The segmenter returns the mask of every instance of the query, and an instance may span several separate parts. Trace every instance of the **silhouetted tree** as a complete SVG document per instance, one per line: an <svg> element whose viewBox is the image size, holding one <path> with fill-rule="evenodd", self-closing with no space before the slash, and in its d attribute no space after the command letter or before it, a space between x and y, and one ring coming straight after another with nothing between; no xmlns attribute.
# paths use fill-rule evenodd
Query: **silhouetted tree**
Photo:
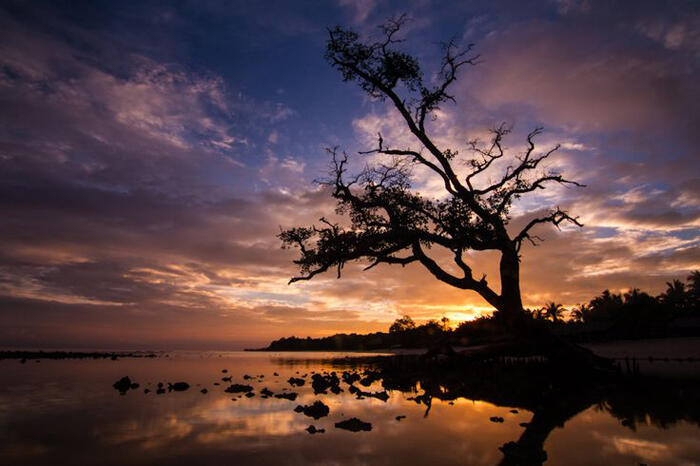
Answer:
<svg viewBox="0 0 700 466"><path fill-rule="evenodd" d="M689 294L686 290L683 282L675 278L672 282L667 282L667 290L662 294L659 297L660 302L675 314L682 314L686 312L689 306Z"/></svg>
<svg viewBox="0 0 700 466"><path fill-rule="evenodd" d="M389 331L391 333L404 332L408 330L412 330L416 328L416 324L410 316L406 315L400 318L395 320L393 324L390 326Z"/></svg>
<svg viewBox="0 0 700 466"><path fill-rule="evenodd" d="M559 304L554 302L550 302L545 306L541 310L544 317L552 320L552 322L557 323L562 318L563 312L563 308L562 304Z"/></svg>
<svg viewBox="0 0 700 466"><path fill-rule="evenodd" d="M555 172L540 170L542 162L552 155L559 145L540 152L535 145L535 139L543 130L537 127L527 135L525 151L510 162L504 170L496 169L507 157L502 141L511 131L505 124L494 128L487 144L472 139L467 147L471 156L465 157L452 148L441 147L431 134L428 123L443 104L456 99L448 91L463 67L475 65L478 57L472 53L472 45L460 49L452 40L444 45L441 65L435 80L426 80L416 58L398 49L398 33L404 22L403 16L381 26L382 38L375 42L365 42L354 32L337 27L329 31L326 56L331 65L340 71L345 81L356 81L369 96L380 101L389 101L398 112L414 140L415 147L394 147L379 134L376 147L364 153L386 156L385 161L368 167L356 175L348 175L348 155L329 148L332 161L330 178L322 182L337 201L337 211L349 217L349 227L322 218L319 225L283 230L280 235L284 247L298 247L302 255L295 261L301 273L289 281L307 280L334 268L339 278L345 264L354 261L368 260L367 269L383 264L397 265L420 264L439 280L459 289L475 291L496 309L506 322L515 329L524 315L520 287L520 253L523 242L537 243L541 239L533 234L533 228L542 224L552 224L558 227L565 222L581 226L578 220L559 208L533 219L517 232L507 231L512 203L523 195L545 188L550 183L581 185ZM500 292L495 291L484 276L476 278L465 256L468 251L497 251L500 255ZM412 189L411 169L417 166L425 168L442 183L444 194L437 198L428 198ZM439 264L430 252L432 246L440 246L449 252L460 274L454 274Z"/></svg>

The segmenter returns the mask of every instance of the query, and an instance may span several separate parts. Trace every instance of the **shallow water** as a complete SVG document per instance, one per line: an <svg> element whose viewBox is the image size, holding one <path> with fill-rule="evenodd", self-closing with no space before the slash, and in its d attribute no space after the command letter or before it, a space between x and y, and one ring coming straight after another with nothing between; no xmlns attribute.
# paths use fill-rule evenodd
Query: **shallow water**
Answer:
<svg viewBox="0 0 700 466"><path fill-rule="evenodd" d="M344 382L342 394L314 395L309 382L311 371L343 370L317 360L331 355L321 353L179 353L153 359L87 360L45 360L21 364L16 360L0 360L0 464L16 465L159 464L177 465L182 464L323 464L356 465L360 464L493 465L504 459L499 446L518 439L526 428L519 426L533 417L529 411L510 412L514 407L461 398L452 403L435 399L426 418L426 406L407 399L422 392L418 385L413 392L390 391L388 402L370 398L359 400L349 393ZM575 415L545 438L546 465L645 464L653 465L700 464L700 427L687 421L667 422L663 429L652 418L627 428L603 406L592 406ZM298 404L307 405L319 398L331 408L329 416L315 420L293 410ZM225 393L222 377L230 375L237 382L253 385L257 396L250 398ZM353 417L372 423L372 431L354 433L333 427L336 422ZM155 385L159 382L187 381L192 387L187 391L155 395ZM296 401L272 398L262 399L258 391L265 387L278 394L285 388L300 394ZM141 386L121 396L111 385L125 374ZM304 387L289 387L288 377L310 374ZM310 425L325 429L325 433L311 435L304 430ZM243 374L264 375L262 380L243 381ZM382 390L380 380L367 389L373 391ZM491 416L504 417L504 423L492 423ZM399 415L407 416L399 422L395 418ZM154 390L144 395L143 388ZM199 392L206 386L208 394Z"/></svg>

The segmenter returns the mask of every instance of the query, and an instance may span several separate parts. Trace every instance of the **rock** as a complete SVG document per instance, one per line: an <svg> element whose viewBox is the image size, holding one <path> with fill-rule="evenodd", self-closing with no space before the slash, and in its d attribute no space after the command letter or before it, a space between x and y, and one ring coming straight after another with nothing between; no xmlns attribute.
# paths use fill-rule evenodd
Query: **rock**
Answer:
<svg viewBox="0 0 700 466"><path fill-rule="evenodd" d="M358 382L361 378L362 377L358 374L353 372L344 371L342 374L342 380L349 385L351 385L356 382Z"/></svg>
<svg viewBox="0 0 700 466"><path fill-rule="evenodd" d="M131 379L127 376L123 377L113 384L113 388L120 392L121 395L125 395L128 390L132 388L132 383Z"/></svg>
<svg viewBox="0 0 700 466"><path fill-rule="evenodd" d="M376 398L382 401L386 402L389 398L389 394L385 391L373 393L374 392L366 392L353 385L350 385L349 392L356 395L358 399L363 399L366 397Z"/></svg>
<svg viewBox="0 0 700 466"><path fill-rule="evenodd" d="M503 423L504 422L504 418L502 417L494 416L489 418L491 422L499 423Z"/></svg>
<svg viewBox="0 0 700 466"><path fill-rule="evenodd" d="M251 398L255 396L256 395L252 392L248 392L244 395L248 398Z"/></svg>
<svg viewBox="0 0 700 466"><path fill-rule="evenodd" d="M249 380L253 378L254 377L249 376L251 375L245 374L243 377L244 380Z"/></svg>
<svg viewBox="0 0 700 466"><path fill-rule="evenodd" d="M274 372L273 375L274 376L276 377L280 375L276 372Z"/></svg>
<svg viewBox="0 0 700 466"><path fill-rule="evenodd" d="M396 421L401 421L401 420L406 418L406 415L399 415L395 417Z"/></svg>
<svg viewBox="0 0 700 466"><path fill-rule="evenodd" d="M232 381L232 377L230 376L225 377L221 378L221 381L227 382L231 382Z"/></svg>
<svg viewBox="0 0 700 466"><path fill-rule="evenodd" d="M520 412L516 409L512 409L511 408L510 413L514 414L518 414Z"/></svg>
<svg viewBox="0 0 700 466"><path fill-rule="evenodd" d="M302 386L305 384L305 380L301 378L297 378L291 377L288 379L288 383L292 386Z"/></svg>
<svg viewBox="0 0 700 466"><path fill-rule="evenodd" d="M359 383L365 387L369 387L372 383L381 379L381 374L377 371L365 370L363 374L365 376L360 379Z"/></svg>
<svg viewBox="0 0 700 466"><path fill-rule="evenodd" d="M266 387L260 391L261 395L269 397L273 396L274 393L271 391Z"/></svg>
<svg viewBox="0 0 700 466"><path fill-rule="evenodd" d="M224 373L228 373L228 370L226 369L222 369L221 372Z"/></svg>
<svg viewBox="0 0 700 466"><path fill-rule="evenodd" d="M251 392L253 389L253 387L248 385L238 384L233 384L231 385L225 389L225 392L230 393L240 393Z"/></svg>
<svg viewBox="0 0 700 466"><path fill-rule="evenodd" d="M313 425L309 425L306 430L309 434L324 433L325 431L325 429L318 429Z"/></svg>
<svg viewBox="0 0 700 466"><path fill-rule="evenodd" d="M168 383L168 391L185 391L189 389L190 385L186 382L176 382L174 383Z"/></svg>
<svg viewBox="0 0 700 466"><path fill-rule="evenodd" d="M144 394L147 394L151 392L151 390L147 388L144 389Z"/></svg>
<svg viewBox="0 0 700 466"><path fill-rule="evenodd" d="M282 393L274 395L275 398L282 399L286 399L292 401L294 401L297 397L297 393L291 392L287 393Z"/></svg>
<svg viewBox="0 0 700 466"><path fill-rule="evenodd" d="M313 404L304 406L299 405L295 408L295 412L301 412L305 415L317 419L327 416L329 413L329 407L321 401L317 400Z"/></svg>
<svg viewBox="0 0 700 466"><path fill-rule="evenodd" d="M199 391L203 394L207 394L208 392L207 388L203 388Z"/></svg>
<svg viewBox="0 0 700 466"><path fill-rule="evenodd" d="M329 375L313 374L312 377L312 387L314 391L314 394L325 394L326 390L330 389L333 393L338 394L341 390L339 386L340 380L337 376L335 372L331 372Z"/></svg>
<svg viewBox="0 0 700 466"><path fill-rule="evenodd" d="M159 388L156 390L156 394L159 395L167 393L165 392L167 391L163 388Z"/></svg>
<svg viewBox="0 0 700 466"><path fill-rule="evenodd" d="M218 382L214 382L213 385L218 386L221 384Z"/></svg>
<svg viewBox="0 0 700 466"><path fill-rule="evenodd" d="M531 424L528 422L523 422L519 424L519 426L523 427L527 427Z"/></svg>
<svg viewBox="0 0 700 466"><path fill-rule="evenodd" d="M335 427L341 429L348 430L354 432L367 431L371 431L372 427L371 423L364 422L358 419L353 417L353 418L343 421L335 423Z"/></svg>

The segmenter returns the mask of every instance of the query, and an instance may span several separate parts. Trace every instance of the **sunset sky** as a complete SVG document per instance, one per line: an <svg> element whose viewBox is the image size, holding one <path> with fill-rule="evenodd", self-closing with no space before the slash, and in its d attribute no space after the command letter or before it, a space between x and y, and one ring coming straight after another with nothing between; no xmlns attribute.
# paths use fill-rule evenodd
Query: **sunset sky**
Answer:
<svg viewBox="0 0 700 466"><path fill-rule="evenodd" d="M525 306L536 307L551 299L569 306L586 301L606 288L617 291L635 287L659 294L667 282L700 267L700 9L694 1L414 1L373 0L224 2L195 0L176 2L121 2L3 1L0 5L0 340L2 346L41 348L176 348L231 349L262 345L277 337L385 330L396 317L468 319L490 310L477 294L453 289L432 279L418 264L399 269L381 265L366 273L350 266L339 281L332 274L289 286L295 252L280 249L279 228L309 224L334 210L329 194L312 182L328 170L327 146L339 146L351 153L371 148L378 130L397 146L412 144L396 113L383 103L372 101L353 83L345 83L323 58L328 26L342 25L372 36L387 17L407 12L404 48L421 58L428 78L439 62L439 43L453 37L463 44L474 43L482 63L464 70L453 91L458 105L447 104L428 128L441 145L466 152L466 141L505 121L514 127L505 144L514 155L523 149L524 135L538 124L546 128L539 141L543 148L562 144L552 166L588 187L551 189L517 204L512 224L521 225L545 208L560 206L579 216L585 228L540 229L543 245L523 248L522 285ZM477 274L485 273L498 289L494 255L471 256ZM438 193L436 181L417 177L415 186L428 195Z"/></svg>

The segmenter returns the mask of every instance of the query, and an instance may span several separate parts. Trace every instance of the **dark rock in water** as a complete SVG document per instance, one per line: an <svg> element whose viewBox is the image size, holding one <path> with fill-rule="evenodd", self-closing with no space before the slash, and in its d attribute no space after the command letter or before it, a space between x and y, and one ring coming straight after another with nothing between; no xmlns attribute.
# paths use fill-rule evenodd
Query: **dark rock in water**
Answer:
<svg viewBox="0 0 700 466"><path fill-rule="evenodd" d="M279 376L280 375L276 372L274 372L273 375L273 376L277 377L275 376Z"/></svg>
<svg viewBox="0 0 700 466"><path fill-rule="evenodd" d="M253 387L248 385L238 384L232 384L227 389L226 387L225 392L230 393L240 393L249 392L253 390Z"/></svg>
<svg viewBox="0 0 700 466"><path fill-rule="evenodd" d="M402 421L401 420L406 418L406 415L399 415L394 418L398 421Z"/></svg>
<svg viewBox="0 0 700 466"><path fill-rule="evenodd" d="M113 388L120 392L121 395L125 395L128 390L132 388L132 383L131 379L127 376L125 376L113 384Z"/></svg>
<svg viewBox="0 0 700 466"><path fill-rule="evenodd" d="M255 396L256 395L252 392L248 392L244 395L249 398L250 398Z"/></svg>
<svg viewBox="0 0 700 466"><path fill-rule="evenodd" d="M528 422L523 422L519 424L519 426L523 427L527 427L531 424Z"/></svg>
<svg viewBox="0 0 700 466"><path fill-rule="evenodd" d="M324 433L325 431L325 429L318 429L313 425L309 425L306 430L309 434Z"/></svg>
<svg viewBox="0 0 700 466"><path fill-rule="evenodd" d="M360 384L368 388L372 383L381 379L381 373L377 371L365 370L363 374L365 376L359 380Z"/></svg>
<svg viewBox="0 0 700 466"><path fill-rule="evenodd" d="M502 417L494 416L489 418L491 422L499 423L503 423L504 422L504 418Z"/></svg>
<svg viewBox="0 0 700 466"><path fill-rule="evenodd" d="M221 373L222 371L222 373L226 373L229 371L226 369L222 369Z"/></svg>
<svg viewBox="0 0 700 466"><path fill-rule="evenodd" d="M454 401L450 401L449 400L448 405L454 405L455 404Z"/></svg>
<svg viewBox="0 0 700 466"><path fill-rule="evenodd" d="M207 394L208 393L208 389L207 388L203 388L199 391L203 394Z"/></svg>
<svg viewBox="0 0 700 466"><path fill-rule="evenodd" d="M261 395L269 397L274 395L275 394L266 387L260 391Z"/></svg>
<svg viewBox="0 0 700 466"><path fill-rule="evenodd" d="M253 378L254 377L249 376L251 375L246 374L243 376L244 380L249 380Z"/></svg>
<svg viewBox="0 0 700 466"><path fill-rule="evenodd" d="M166 393L166 390L163 388L158 388L156 392L157 395L164 394Z"/></svg>
<svg viewBox="0 0 700 466"><path fill-rule="evenodd" d="M184 382L177 382L173 383L168 383L168 391L184 391L188 390L190 387L189 383Z"/></svg>
<svg viewBox="0 0 700 466"><path fill-rule="evenodd" d="M223 377L221 380L225 382L230 382L232 381L232 377L230 376L226 376L228 377Z"/></svg>
<svg viewBox="0 0 700 466"><path fill-rule="evenodd" d="M160 381L157 385L158 388L163 388L164 386L165 385L161 382Z"/></svg>
<svg viewBox="0 0 700 466"><path fill-rule="evenodd" d="M218 386L221 384L218 382L214 382L213 385Z"/></svg>
<svg viewBox="0 0 700 466"><path fill-rule="evenodd" d="M314 391L314 394L325 394L326 390L330 389L333 393L338 394L341 390L339 386L340 380L337 376L335 372L331 372L331 373L327 375L315 374L312 375L312 387Z"/></svg>
<svg viewBox="0 0 700 466"><path fill-rule="evenodd" d="M335 427L341 429L348 430L354 432L367 431L371 431L372 427L371 423L364 422L358 419L353 417L353 418L343 421L335 423Z"/></svg>
<svg viewBox="0 0 700 466"><path fill-rule="evenodd" d="M301 378L297 378L291 377L288 379L288 383L293 386L302 386L305 384L305 380Z"/></svg>
<svg viewBox="0 0 700 466"><path fill-rule="evenodd" d="M134 390L139 388L140 385L137 383L131 383L130 388L130 389Z"/></svg>
<svg viewBox="0 0 700 466"><path fill-rule="evenodd" d="M510 409L510 413L517 414L520 412L516 409L512 409L511 411Z"/></svg>
<svg viewBox="0 0 700 466"><path fill-rule="evenodd" d="M274 395L275 398L282 399L286 399L292 401L294 401L297 397L297 393L291 392L287 393L282 393Z"/></svg>
<svg viewBox="0 0 700 466"><path fill-rule="evenodd" d="M114 361L118 360L117 356L116 355L112 355L110 359Z"/></svg>
<svg viewBox="0 0 700 466"><path fill-rule="evenodd" d="M374 392L368 392L364 391L353 385L350 385L349 392L356 395L358 399L363 399L366 397L370 397L379 399L385 402L389 399L389 394L385 391L373 393Z"/></svg>
<svg viewBox="0 0 700 466"><path fill-rule="evenodd" d="M144 394L147 394L151 392L151 390L147 388L144 389Z"/></svg>
<svg viewBox="0 0 700 466"><path fill-rule="evenodd" d="M361 379L360 375L354 372L343 371L342 376L342 380L349 385L351 385L356 382L357 382Z"/></svg>
<svg viewBox="0 0 700 466"><path fill-rule="evenodd" d="M329 413L329 407L321 401L317 400L313 404L304 406L299 405L295 408L294 412L301 412L305 415L317 419L327 416Z"/></svg>

